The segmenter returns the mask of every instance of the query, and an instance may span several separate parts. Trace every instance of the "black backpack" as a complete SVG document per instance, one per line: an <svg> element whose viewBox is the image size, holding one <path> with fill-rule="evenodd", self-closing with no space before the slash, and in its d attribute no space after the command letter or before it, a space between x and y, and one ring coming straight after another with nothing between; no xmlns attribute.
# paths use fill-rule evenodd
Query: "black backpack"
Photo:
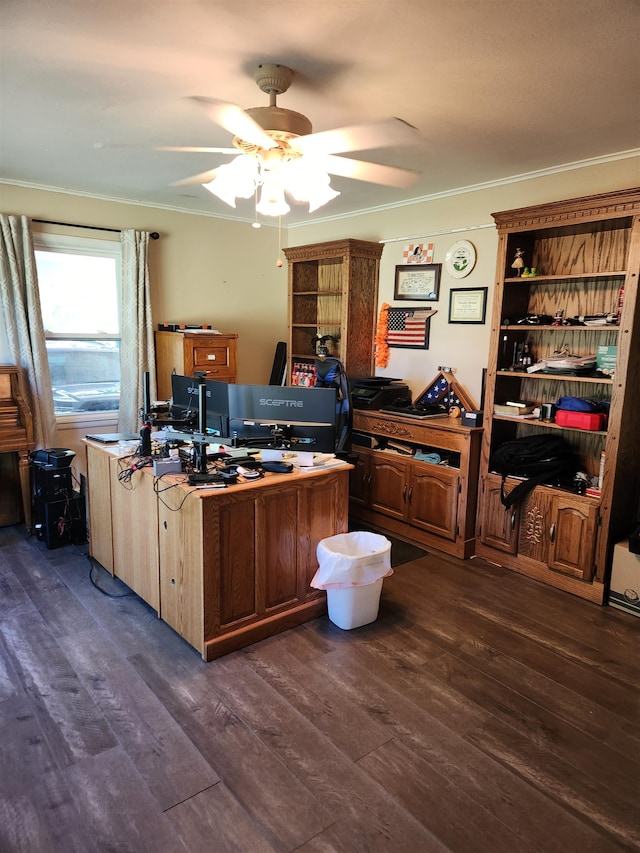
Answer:
<svg viewBox="0 0 640 853"><path fill-rule="evenodd" d="M505 508L510 508L538 485L555 483L572 478L579 469L579 463L571 446L559 435L552 433L544 433L519 438L505 442L496 448L490 459L490 470L502 475L501 500ZM528 479L521 482L507 495L504 490L505 480L508 475L524 476Z"/></svg>

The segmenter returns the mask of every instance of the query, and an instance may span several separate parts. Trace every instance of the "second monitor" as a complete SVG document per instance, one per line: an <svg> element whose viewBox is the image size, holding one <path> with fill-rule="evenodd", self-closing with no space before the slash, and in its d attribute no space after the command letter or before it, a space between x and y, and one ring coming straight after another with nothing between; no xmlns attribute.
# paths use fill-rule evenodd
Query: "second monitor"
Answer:
<svg viewBox="0 0 640 853"><path fill-rule="evenodd" d="M255 443L261 446L285 446L293 451L332 453L336 450L336 414L337 394L334 388L307 388L296 386L229 385L229 426L231 437L244 444Z"/></svg>

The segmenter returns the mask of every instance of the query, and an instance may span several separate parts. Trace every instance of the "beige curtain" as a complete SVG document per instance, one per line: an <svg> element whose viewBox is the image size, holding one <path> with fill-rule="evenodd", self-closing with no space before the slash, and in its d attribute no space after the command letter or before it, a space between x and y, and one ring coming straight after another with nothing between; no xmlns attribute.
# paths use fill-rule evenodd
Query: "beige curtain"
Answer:
<svg viewBox="0 0 640 853"><path fill-rule="evenodd" d="M12 362L24 369L28 382L36 448L54 447L56 443L56 423L41 308L30 221L27 217L0 214L0 294L4 321Z"/></svg>
<svg viewBox="0 0 640 853"><path fill-rule="evenodd" d="M121 233L122 252L121 345L121 390L120 394L119 431L138 432L141 426L140 413L143 407L143 372L149 371L150 377L150 395L152 400L156 399L155 354L148 267L148 250L149 234L129 229Z"/></svg>

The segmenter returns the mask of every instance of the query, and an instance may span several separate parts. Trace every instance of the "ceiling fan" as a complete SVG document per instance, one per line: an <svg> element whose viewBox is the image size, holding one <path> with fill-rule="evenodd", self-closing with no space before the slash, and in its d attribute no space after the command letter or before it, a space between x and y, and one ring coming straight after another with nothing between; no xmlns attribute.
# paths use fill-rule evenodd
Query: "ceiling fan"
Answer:
<svg viewBox="0 0 640 853"><path fill-rule="evenodd" d="M254 76L258 87L270 97L269 106L246 109L217 99L198 97L192 98L207 111L209 118L233 134L232 148L184 147L162 147L158 150L238 154L231 162L175 182L173 186L181 187L201 184L234 208L237 198L257 198L259 188L261 195L255 211L266 215L279 216L291 210L285 199L285 192L299 202L308 203L311 212L340 194L330 186L330 174L395 187L409 187L420 174L406 169L377 164L335 155L347 152L415 144L422 140L418 130L401 119L395 118L314 133L309 119L300 113L276 106L276 97L289 89L294 72L286 66L266 63L258 66Z"/></svg>

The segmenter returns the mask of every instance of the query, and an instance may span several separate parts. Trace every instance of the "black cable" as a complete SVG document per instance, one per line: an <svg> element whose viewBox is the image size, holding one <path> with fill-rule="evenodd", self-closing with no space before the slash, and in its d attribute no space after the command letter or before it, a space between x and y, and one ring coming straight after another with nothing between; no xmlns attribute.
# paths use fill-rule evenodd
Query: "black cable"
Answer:
<svg viewBox="0 0 640 853"><path fill-rule="evenodd" d="M114 594L108 592L97 583L93 576L93 572L96 567L96 563L88 553L87 558L90 564L89 579L92 585L100 592L104 595L111 598L115 598L130 597L136 594L132 591L127 593Z"/></svg>

